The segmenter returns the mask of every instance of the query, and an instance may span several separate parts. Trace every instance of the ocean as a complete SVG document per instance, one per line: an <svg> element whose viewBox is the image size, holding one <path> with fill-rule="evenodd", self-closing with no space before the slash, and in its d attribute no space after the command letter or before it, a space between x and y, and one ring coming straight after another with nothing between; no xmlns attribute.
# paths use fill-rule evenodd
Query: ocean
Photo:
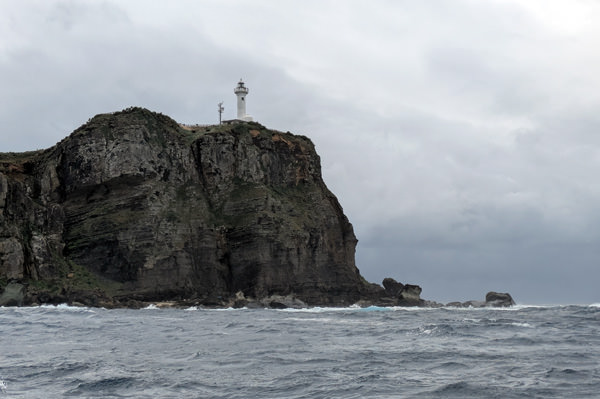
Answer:
<svg viewBox="0 0 600 399"><path fill-rule="evenodd" d="M262 398L600 398L600 305L580 306L519 306L507 309L339 308L320 308L300 310L237 310L171 309L110 310L62 306L0 308L0 398Z"/></svg>

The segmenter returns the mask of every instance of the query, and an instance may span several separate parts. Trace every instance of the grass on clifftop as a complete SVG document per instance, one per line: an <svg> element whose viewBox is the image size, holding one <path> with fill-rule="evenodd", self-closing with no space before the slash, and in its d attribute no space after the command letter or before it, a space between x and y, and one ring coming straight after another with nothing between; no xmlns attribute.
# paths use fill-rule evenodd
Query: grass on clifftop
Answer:
<svg viewBox="0 0 600 399"><path fill-rule="evenodd" d="M300 139L312 143L308 137L301 135L269 129L255 121L239 121L228 123L209 125L188 125L178 123L169 116L140 107L130 107L120 111L97 114L76 129L68 136L62 139L59 144L65 141L71 136L79 136L84 135L93 130L100 129L108 139L114 139L115 127L125 124L130 117L132 125L142 123L159 135L160 144L167 145L169 140L162 136L170 131L176 133L184 139L186 143L190 144L202 135L223 132L230 132L236 134L251 133L254 137L255 132L264 137L270 137L277 134L288 139ZM23 152L0 152L0 172L8 169L8 165L1 164L23 164L33 161L51 148L49 148Z"/></svg>
<svg viewBox="0 0 600 399"><path fill-rule="evenodd" d="M38 150L34 151L30 151L19 153L10 152L4 153L0 153L0 173L8 174L13 173L21 174L30 172L35 162L43 152L45 150Z"/></svg>

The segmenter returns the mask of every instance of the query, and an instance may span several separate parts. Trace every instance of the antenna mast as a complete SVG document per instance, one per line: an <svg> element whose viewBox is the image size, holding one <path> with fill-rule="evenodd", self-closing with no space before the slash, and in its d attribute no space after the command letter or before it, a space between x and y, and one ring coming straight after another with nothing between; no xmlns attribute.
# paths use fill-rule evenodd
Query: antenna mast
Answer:
<svg viewBox="0 0 600 399"><path fill-rule="evenodd" d="M224 110L223 103L224 102L220 102L221 103L218 103L219 121L219 125L222 124L222 114Z"/></svg>

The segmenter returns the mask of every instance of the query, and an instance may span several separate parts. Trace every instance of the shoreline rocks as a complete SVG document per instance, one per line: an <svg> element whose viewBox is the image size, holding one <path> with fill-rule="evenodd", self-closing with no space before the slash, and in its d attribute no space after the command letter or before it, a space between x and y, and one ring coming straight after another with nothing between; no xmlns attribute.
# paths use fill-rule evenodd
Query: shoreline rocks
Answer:
<svg viewBox="0 0 600 399"><path fill-rule="evenodd" d="M209 309L219 308L278 309L304 309L314 307L329 307L325 304L309 305L293 294L285 295L272 295L260 298L247 297L239 290L234 296L226 298L222 297L207 300L205 299L182 298L170 300L148 300L144 298L110 298L100 291L76 292L68 292L64 290L57 294L40 291L16 280L12 280L0 292L0 306L36 306L44 304L53 305L66 304L72 306L108 308L106 309L123 308L138 309L154 306L158 308L182 308L197 307ZM375 291L375 297L364 297L354 303L345 304L341 307L357 306L364 307L376 306L383 307L408 307L437 308L444 307L471 308L510 307L516 304L509 293L487 292L485 301L472 300L463 302L452 302L445 304L420 298L421 287L417 285L399 283L392 279L386 283L388 290L381 288Z"/></svg>

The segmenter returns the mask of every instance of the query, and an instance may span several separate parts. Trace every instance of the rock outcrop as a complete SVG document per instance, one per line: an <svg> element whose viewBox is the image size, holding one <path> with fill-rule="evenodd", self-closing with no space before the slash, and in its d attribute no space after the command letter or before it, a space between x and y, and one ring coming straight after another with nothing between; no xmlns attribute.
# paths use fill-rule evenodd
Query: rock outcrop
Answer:
<svg viewBox="0 0 600 399"><path fill-rule="evenodd" d="M493 291L487 293L486 296L485 301L472 300L464 302L452 302L445 305L451 307L472 307L476 308L487 307L509 307L515 305L514 301L510 294L506 293L498 293Z"/></svg>
<svg viewBox="0 0 600 399"><path fill-rule="evenodd" d="M386 296L394 298L397 298L403 290L405 285L399 282L398 283L395 279L388 277L382 281L383 288L384 286Z"/></svg>
<svg viewBox="0 0 600 399"><path fill-rule="evenodd" d="M168 117L140 108L133 108L119 112L97 115L51 149L36 152L0 155L0 293L9 280L24 282L28 287L25 303L74 301L97 306L127 306L134 301L179 301L192 304L223 306L235 302L237 293L243 294L243 300L274 297L272 303L304 303L310 305L349 305L379 290L361 277L354 260L357 238L337 199L326 187L321 176L320 160L311 141L306 137L270 130L255 122L193 128L184 128Z"/></svg>
<svg viewBox="0 0 600 399"><path fill-rule="evenodd" d="M425 300L420 297L422 290L421 286L410 284L404 284L399 282L392 278L388 277L383 280L382 284L384 289L377 285L373 284L369 295L357 303L362 306L371 306L369 305L383 306L430 307L440 307L444 305L431 301Z"/></svg>
<svg viewBox="0 0 600 399"><path fill-rule="evenodd" d="M509 307L515 305L515 303L513 299L509 293L500 293L491 291L486 294L485 303L486 307Z"/></svg>

